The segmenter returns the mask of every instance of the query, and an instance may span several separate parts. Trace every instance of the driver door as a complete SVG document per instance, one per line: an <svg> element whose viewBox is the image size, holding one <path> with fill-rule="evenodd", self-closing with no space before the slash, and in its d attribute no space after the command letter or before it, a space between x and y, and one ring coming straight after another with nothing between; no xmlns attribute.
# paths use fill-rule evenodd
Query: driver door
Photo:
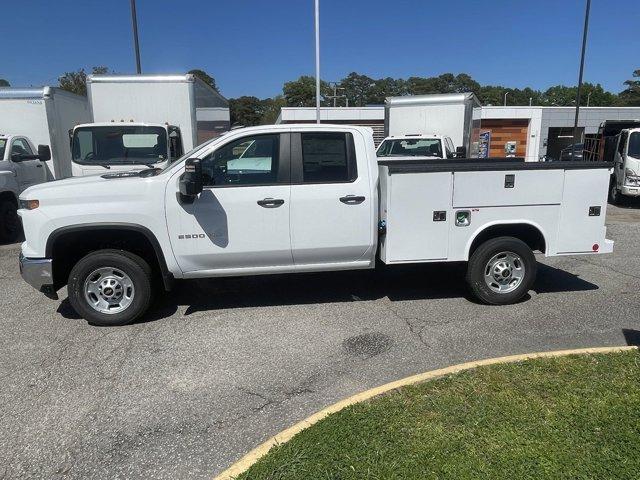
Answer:
<svg viewBox="0 0 640 480"><path fill-rule="evenodd" d="M269 271L288 271L293 269L289 223L290 201L289 133L252 135L230 141L202 159L204 189L192 204L181 203L176 195L180 175L175 176L175 189L167 189L167 216L171 241L179 266L187 276L196 276L200 273L227 275L258 272L262 269Z"/></svg>
<svg viewBox="0 0 640 480"><path fill-rule="evenodd" d="M19 186L23 190L31 186L44 182L46 178L46 170L43 166L43 162L37 159L33 159L20 161L13 161L14 156L21 155L33 155L34 152L28 141L24 138L18 137L12 141L11 150L11 156L15 170Z"/></svg>

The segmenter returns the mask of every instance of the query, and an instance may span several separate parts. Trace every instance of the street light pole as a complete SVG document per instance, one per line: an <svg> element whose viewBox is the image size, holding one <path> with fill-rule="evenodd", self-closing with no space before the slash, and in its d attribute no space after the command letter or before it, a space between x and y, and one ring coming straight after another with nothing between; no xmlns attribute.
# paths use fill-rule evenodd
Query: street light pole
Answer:
<svg viewBox="0 0 640 480"><path fill-rule="evenodd" d="M509 91L505 92L504 97L504 106L507 106L507 96L509 92L507 92Z"/></svg>
<svg viewBox="0 0 640 480"><path fill-rule="evenodd" d="M315 0L315 50L316 84L316 123L320 124L320 47L319 43L320 39L319 34L319 0Z"/></svg>
<svg viewBox="0 0 640 480"><path fill-rule="evenodd" d="M139 47L138 34L137 18L136 9L136 5L135 0L130 0L132 21L133 32L135 53L136 59L136 66L137 74L141 74L141 67Z"/></svg>
<svg viewBox="0 0 640 480"><path fill-rule="evenodd" d="M582 82L583 78L584 62L586 47L588 27L591 0L587 0L586 5L582 45L578 84L577 91L576 106L574 126L573 139L574 140L573 144L579 143L578 136L578 127L579 111L581 95Z"/></svg>

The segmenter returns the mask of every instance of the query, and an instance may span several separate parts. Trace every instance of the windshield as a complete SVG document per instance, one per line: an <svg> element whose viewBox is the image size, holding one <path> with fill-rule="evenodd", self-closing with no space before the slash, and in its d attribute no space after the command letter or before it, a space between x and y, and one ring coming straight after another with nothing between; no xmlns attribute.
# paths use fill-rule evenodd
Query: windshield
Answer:
<svg viewBox="0 0 640 480"><path fill-rule="evenodd" d="M392 140L384 140L377 152L377 156L381 157L398 156L414 156L437 157L442 158L442 147L440 139L396 139Z"/></svg>
<svg viewBox="0 0 640 480"><path fill-rule="evenodd" d="M75 130L72 145L72 157L74 162L85 164L151 164L167 160L167 131L161 127L113 125L115 126L106 126L82 127Z"/></svg>
<svg viewBox="0 0 640 480"><path fill-rule="evenodd" d="M6 139L0 139L0 159L1 161L4 157L5 150L7 141Z"/></svg>
<svg viewBox="0 0 640 480"><path fill-rule="evenodd" d="M629 138L628 155L635 158L640 158L640 132L632 132Z"/></svg>

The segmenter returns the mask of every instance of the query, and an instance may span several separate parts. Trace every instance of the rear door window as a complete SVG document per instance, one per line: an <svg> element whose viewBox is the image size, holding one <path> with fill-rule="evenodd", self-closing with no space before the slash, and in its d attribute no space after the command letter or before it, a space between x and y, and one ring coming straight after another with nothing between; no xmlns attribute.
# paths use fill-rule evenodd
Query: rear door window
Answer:
<svg viewBox="0 0 640 480"><path fill-rule="evenodd" d="M325 133L301 133L302 155L302 183L345 183L354 181L357 177L356 160L350 147L353 141L350 133L332 132Z"/></svg>

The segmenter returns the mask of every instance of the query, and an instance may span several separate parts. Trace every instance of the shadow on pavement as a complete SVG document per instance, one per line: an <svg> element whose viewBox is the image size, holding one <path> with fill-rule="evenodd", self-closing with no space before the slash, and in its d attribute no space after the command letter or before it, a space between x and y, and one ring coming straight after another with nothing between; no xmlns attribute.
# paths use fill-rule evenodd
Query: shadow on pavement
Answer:
<svg viewBox="0 0 640 480"><path fill-rule="evenodd" d="M627 345L640 347L640 331L632 329L622 329L622 332L625 338Z"/></svg>
<svg viewBox="0 0 640 480"><path fill-rule="evenodd" d="M148 322L169 317L175 313L180 305L187 305L185 316L196 312L238 308L285 305L296 305L374 300L387 297L392 301L421 300L464 297L471 302L475 302L468 293L464 279L466 267L464 263L454 264L430 264L384 267L375 270L279 275L269 275L250 277L229 277L214 279L191 280L176 282L174 290L160 295L151 311L140 322ZM539 263L538 276L533 288L536 293L548 293L595 290L599 287L565 271ZM58 307L58 312L66 318L79 319L66 298ZM526 295L523 301L527 301L530 297Z"/></svg>

